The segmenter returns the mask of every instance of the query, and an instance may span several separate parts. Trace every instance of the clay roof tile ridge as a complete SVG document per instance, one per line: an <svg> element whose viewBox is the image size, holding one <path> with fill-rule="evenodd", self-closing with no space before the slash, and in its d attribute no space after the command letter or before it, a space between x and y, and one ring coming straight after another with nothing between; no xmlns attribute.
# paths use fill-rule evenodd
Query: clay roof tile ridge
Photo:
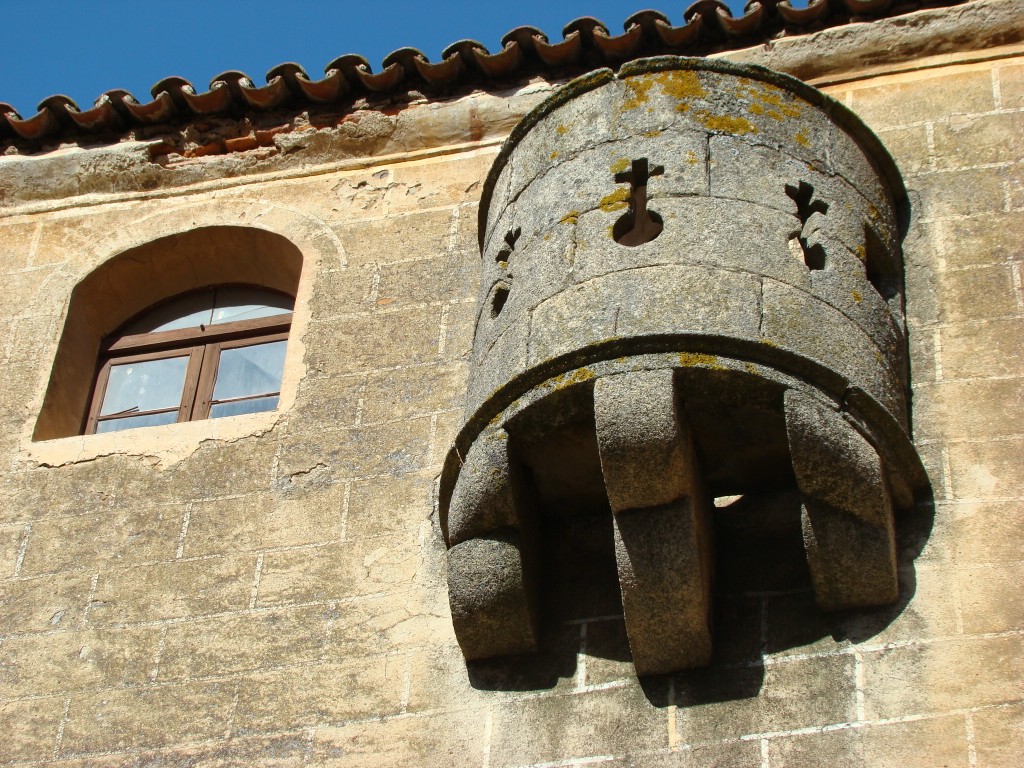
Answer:
<svg viewBox="0 0 1024 768"><path fill-rule="evenodd" d="M545 69L556 76L594 66L616 66L635 57L661 54L703 55L764 39L889 15L898 16L925 6L958 6L967 0L812 0L798 9L790 0L748 0L741 15L735 16L721 0L695 0L684 11L681 24L675 27L668 16L656 10L639 10L624 21L622 34L613 35L602 21L585 15L565 24L561 39L552 41L540 28L517 26L501 37L501 49L493 54L476 40L459 40L443 49L441 61L432 62L417 48L398 48L383 59L381 72L374 72L366 58L353 53L337 57L326 66L324 78L315 81L295 62L282 63L267 72L265 85L256 86L246 73L230 70L213 78L207 91L198 93L192 83L181 77L165 77L151 88L152 101L141 103L129 92L115 89L103 93L90 109L82 110L67 96L55 95L41 101L36 115L23 119L10 105L0 104L0 138L4 145L12 142L35 150L69 135L111 134L138 126L178 125L198 117L236 115L291 106L336 103L359 96L400 94L422 83L445 89L479 87L480 79L493 84Z"/></svg>

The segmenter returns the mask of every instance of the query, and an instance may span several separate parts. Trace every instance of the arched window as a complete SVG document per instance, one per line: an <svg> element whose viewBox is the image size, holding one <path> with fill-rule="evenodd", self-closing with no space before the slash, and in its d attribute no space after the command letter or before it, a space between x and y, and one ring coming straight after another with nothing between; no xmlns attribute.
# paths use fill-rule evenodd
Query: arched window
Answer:
<svg viewBox="0 0 1024 768"><path fill-rule="evenodd" d="M222 286L184 293L139 314L104 341L85 432L89 434L273 410L278 402L294 298L275 291L251 286Z"/></svg>
<svg viewBox="0 0 1024 768"><path fill-rule="evenodd" d="M303 268L303 251L282 235L250 226L202 226L151 240L106 258L74 285L32 439L42 441L143 426L190 421L288 407L295 392L297 364L295 349L284 353Z"/></svg>

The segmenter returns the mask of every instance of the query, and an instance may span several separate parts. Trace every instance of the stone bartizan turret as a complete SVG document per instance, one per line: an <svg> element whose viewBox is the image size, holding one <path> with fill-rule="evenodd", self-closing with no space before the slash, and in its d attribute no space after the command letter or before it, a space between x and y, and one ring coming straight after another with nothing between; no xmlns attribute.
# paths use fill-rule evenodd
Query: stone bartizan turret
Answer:
<svg viewBox="0 0 1024 768"><path fill-rule="evenodd" d="M573 80L525 117L505 145L489 175L479 214L482 280L465 420L442 477L440 500L453 622L467 660L534 651L539 638L537 596L544 574L538 538L544 515L612 515L617 566L627 632L638 675L707 665L713 646L710 622L714 552L712 533L713 498L790 487L799 492L805 550L817 601L826 610L889 604L898 598L893 509L908 506L927 481L907 433L907 363L899 228L905 192L893 163L874 135L849 110L798 80L767 70L714 61L671 57L640 61Z"/></svg>

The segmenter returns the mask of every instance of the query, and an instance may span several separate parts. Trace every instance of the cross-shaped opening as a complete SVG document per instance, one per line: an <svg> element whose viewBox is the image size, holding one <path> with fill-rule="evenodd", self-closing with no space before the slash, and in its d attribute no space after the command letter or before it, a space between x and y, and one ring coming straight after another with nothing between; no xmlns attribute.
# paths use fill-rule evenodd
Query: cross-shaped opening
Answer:
<svg viewBox="0 0 1024 768"><path fill-rule="evenodd" d="M504 237L504 245L499 251L496 257L496 262L503 268L507 268L508 263L515 248L516 242L519 238L521 234L521 228L517 227L514 229L510 229Z"/></svg>
<svg viewBox="0 0 1024 768"><path fill-rule="evenodd" d="M806 266L811 270L819 270L825 268L826 256L824 249L820 243L808 245L808 223L813 214L817 213L826 214L829 208L828 204L818 198L814 197L814 187L803 180L797 185L785 185L786 194L797 204L797 213L801 226L801 231L793 237L798 240L800 253ZM790 241L796 251L796 244Z"/></svg>
<svg viewBox="0 0 1024 768"><path fill-rule="evenodd" d="M615 174L614 179L616 183L627 183L631 184L629 209L614 225L612 234L615 241L623 245L633 247L649 242L657 237L663 229L663 220L657 213L647 208L647 185L650 177L664 174L664 166L650 166L647 158L640 158L632 161L630 170Z"/></svg>

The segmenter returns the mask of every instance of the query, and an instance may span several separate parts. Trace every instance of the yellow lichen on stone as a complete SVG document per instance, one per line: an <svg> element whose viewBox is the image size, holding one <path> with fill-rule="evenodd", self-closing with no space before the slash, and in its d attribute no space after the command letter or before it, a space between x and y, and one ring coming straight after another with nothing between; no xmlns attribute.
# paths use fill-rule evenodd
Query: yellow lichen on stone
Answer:
<svg viewBox="0 0 1024 768"><path fill-rule="evenodd" d="M594 378L595 374L590 368L584 367L574 371L554 377L550 381L553 388L557 390L572 386Z"/></svg>
<svg viewBox="0 0 1024 768"><path fill-rule="evenodd" d="M658 82L665 94L680 101L702 97L708 94L701 85L696 72L687 70L674 70L657 74L654 79Z"/></svg>
<svg viewBox="0 0 1024 768"><path fill-rule="evenodd" d="M725 368L719 362L716 356L704 353L683 352L679 354L679 361L681 365L689 367L698 366L709 368L715 370L722 370Z"/></svg>
<svg viewBox="0 0 1024 768"><path fill-rule="evenodd" d="M621 108L623 111L635 109L648 101L649 93L655 82L647 76L643 77L631 77L624 80L627 86L633 91L633 95L624 101Z"/></svg>
<svg viewBox="0 0 1024 768"><path fill-rule="evenodd" d="M663 131L659 129L655 129L644 133L643 135L648 138L654 138L661 135Z"/></svg>
<svg viewBox="0 0 1024 768"><path fill-rule="evenodd" d="M810 142L805 130L802 130L793 137L797 144L806 147L810 147Z"/></svg>
<svg viewBox="0 0 1024 768"><path fill-rule="evenodd" d="M862 295L859 291L853 290L851 294L855 302L860 303L863 299Z"/></svg>
<svg viewBox="0 0 1024 768"><path fill-rule="evenodd" d="M692 150L687 150L686 161L689 164L694 165L699 164L700 160L696 153Z"/></svg>
<svg viewBox="0 0 1024 768"><path fill-rule="evenodd" d="M709 112L703 110L697 113L699 119L705 127L711 130L720 131L740 135L748 133L758 133L758 128L744 118L726 115L714 115Z"/></svg>
<svg viewBox="0 0 1024 768"><path fill-rule="evenodd" d="M617 160L610 166L610 170L614 175L628 170L630 166L630 159L623 157Z"/></svg>
<svg viewBox="0 0 1024 768"><path fill-rule="evenodd" d="M855 254L860 261L865 262L867 257L866 248L864 245L858 245L855 249Z"/></svg>
<svg viewBox="0 0 1024 768"><path fill-rule="evenodd" d="M558 152L556 151L555 151L551 153L550 158L551 160L555 160L558 156Z"/></svg>
<svg viewBox="0 0 1024 768"><path fill-rule="evenodd" d="M563 124L559 124L556 128L556 132L561 135L563 135L568 132L568 127Z"/></svg>
<svg viewBox="0 0 1024 768"><path fill-rule="evenodd" d="M753 102L747 107L752 114L765 115L781 122L786 117L794 118L801 116L801 109L793 104L784 103L783 98L774 93L766 92L770 90L781 93L780 89L761 83L761 88L753 86L741 87L736 91L737 97L749 99ZM765 105L768 105L774 109L766 109Z"/></svg>
<svg viewBox="0 0 1024 768"><path fill-rule="evenodd" d="M630 195L629 190L624 187L622 187L607 195L601 199L599 206L602 211L611 212L623 209L627 207L629 203Z"/></svg>
<svg viewBox="0 0 1024 768"><path fill-rule="evenodd" d="M567 224L572 224L574 225L578 223L579 215L579 211L573 209L560 219L560 223Z"/></svg>
<svg viewBox="0 0 1024 768"><path fill-rule="evenodd" d="M756 365L752 364L754 363L746 362L745 367L746 371L754 375L761 375Z"/></svg>
<svg viewBox="0 0 1024 768"><path fill-rule="evenodd" d="M761 343L765 345L776 349L779 345L775 342L769 339L761 339Z"/></svg>
<svg viewBox="0 0 1024 768"><path fill-rule="evenodd" d="M625 100L621 107L622 111L635 109L649 101L650 91L654 84L658 84L665 95L680 102L675 108L679 111L687 111L690 105L684 102L705 96L707 92L701 85L696 72L690 71L669 71L651 75L647 75L627 78L623 81L632 89L633 95ZM647 111L654 111L652 107Z"/></svg>

